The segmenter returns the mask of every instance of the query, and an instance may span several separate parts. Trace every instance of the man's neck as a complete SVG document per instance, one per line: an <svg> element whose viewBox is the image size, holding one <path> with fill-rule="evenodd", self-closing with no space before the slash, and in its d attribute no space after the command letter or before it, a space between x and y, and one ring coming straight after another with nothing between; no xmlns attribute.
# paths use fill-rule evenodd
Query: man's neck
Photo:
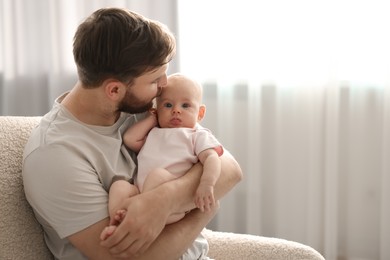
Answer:
<svg viewBox="0 0 390 260"><path fill-rule="evenodd" d="M85 124L101 126L109 126L114 124L118 119L120 115L120 112L116 111L114 105L109 102L105 97L104 93L101 89L97 88L93 89L89 89L83 88L79 81L62 101L61 103L72 115Z"/></svg>

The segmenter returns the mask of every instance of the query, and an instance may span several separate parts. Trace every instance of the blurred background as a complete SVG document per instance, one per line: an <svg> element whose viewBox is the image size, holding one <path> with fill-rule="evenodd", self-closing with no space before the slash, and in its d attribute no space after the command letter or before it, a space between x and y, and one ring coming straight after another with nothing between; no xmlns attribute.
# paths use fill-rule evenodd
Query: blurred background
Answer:
<svg viewBox="0 0 390 260"><path fill-rule="evenodd" d="M324 255L327 260L364 259L390 259L390 23L388 1L332 0L275 0L271 1L229 0L110 0L0 0L0 116L41 116L49 111L56 97L72 88L77 79L72 53L72 39L78 24L96 9L110 6L125 7L167 24L178 39L178 54L170 66L169 73L180 72L193 76L203 84L207 109L203 125L211 129L224 145L238 160L245 174L241 183L223 199L220 212L208 227L215 230L228 231L288 239L310 245Z"/></svg>

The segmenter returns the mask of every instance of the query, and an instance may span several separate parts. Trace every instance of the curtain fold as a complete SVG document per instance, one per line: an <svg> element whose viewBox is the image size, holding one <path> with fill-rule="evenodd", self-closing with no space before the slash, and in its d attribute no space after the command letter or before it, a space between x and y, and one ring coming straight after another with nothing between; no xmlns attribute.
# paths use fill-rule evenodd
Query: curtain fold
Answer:
<svg viewBox="0 0 390 260"><path fill-rule="evenodd" d="M239 160L244 172L244 179L222 202L221 210L210 226L215 229L236 232L241 232L288 239L304 243L316 248L328 259L388 259L388 254L390 201L389 190L389 124L389 87L364 87L343 83L334 83L321 87L284 88L273 85L265 85L249 83L230 84L225 82L204 83L205 99L207 114L203 122L205 126L210 128L226 147Z"/></svg>
<svg viewBox="0 0 390 260"><path fill-rule="evenodd" d="M325 92L325 101L324 106L325 114L324 119L323 150L324 148L323 162L319 162L324 164L323 172L324 178L323 188L324 192L324 243L324 255L330 259L336 259L338 250L339 241L338 232L339 227L338 223L340 191L340 175L343 176L339 169L340 151L340 100L340 95L337 86L329 86ZM316 149L321 149L321 146L317 146Z"/></svg>
<svg viewBox="0 0 390 260"><path fill-rule="evenodd" d="M385 90L383 101L384 99L383 128L383 144L381 178L381 185L380 208L381 209L380 216L380 252L381 260L390 259L390 224L388 220L390 219L390 204L389 200L390 196L390 136L390 86Z"/></svg>

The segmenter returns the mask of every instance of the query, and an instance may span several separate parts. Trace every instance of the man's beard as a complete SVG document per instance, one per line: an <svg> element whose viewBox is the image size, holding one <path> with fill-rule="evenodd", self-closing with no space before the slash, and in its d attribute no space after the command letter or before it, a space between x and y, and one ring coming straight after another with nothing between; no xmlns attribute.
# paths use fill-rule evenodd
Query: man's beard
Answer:
<svg viewBox="0 0 390 260"><path fill-rule="evenodd" d="M129 91L127 91L125 96L123 100L119 103L118 107L118 111L133 114L142 113L147 111L153 107L153 101L150 101L147 103L141 101L134 95Z"/></svg>

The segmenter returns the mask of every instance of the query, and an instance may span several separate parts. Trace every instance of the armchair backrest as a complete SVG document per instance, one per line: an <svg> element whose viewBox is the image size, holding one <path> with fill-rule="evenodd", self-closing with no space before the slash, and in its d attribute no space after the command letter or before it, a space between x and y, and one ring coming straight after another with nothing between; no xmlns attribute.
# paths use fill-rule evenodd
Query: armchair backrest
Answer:
<svg viewBox="0 0 390 260"><path fill-rule="evenodd" d="M52 255L45 245L43 232L41 226L36 220L32 210L25 197L23 189L23 184L21 175L23 150L32 129L38 124L40 117L20 117L0 116L0 216L0 259L41 259L39 260L53 259Z"/></svg>

